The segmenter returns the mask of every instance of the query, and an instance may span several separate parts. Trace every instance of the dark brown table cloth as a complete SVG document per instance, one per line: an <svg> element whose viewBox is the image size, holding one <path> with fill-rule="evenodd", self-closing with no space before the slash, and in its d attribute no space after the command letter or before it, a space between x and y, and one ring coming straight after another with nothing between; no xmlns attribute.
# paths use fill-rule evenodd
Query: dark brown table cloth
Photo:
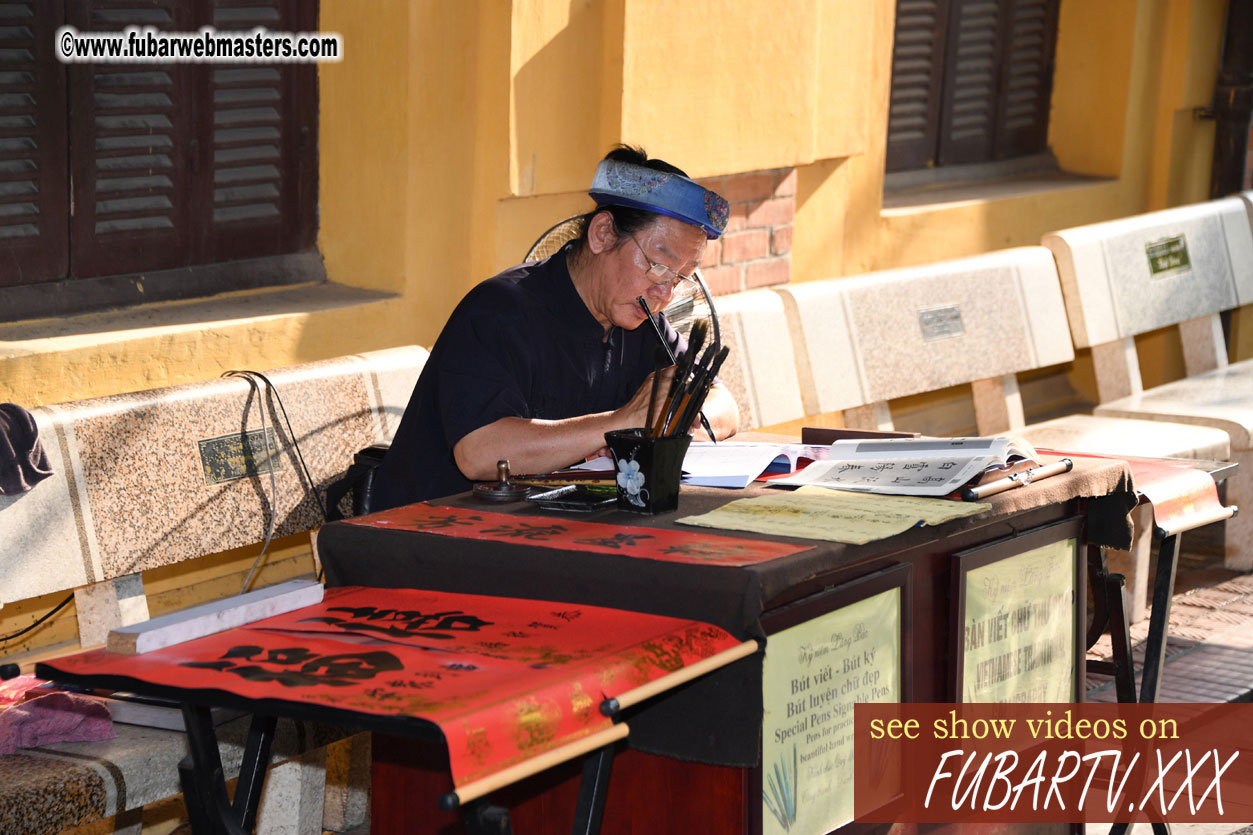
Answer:
<svg viewBox="0 0 1253 835"><path fill-rule="evenodd" d="M727 566L713 560L699 565L546 548L535 542L466 540L432 533L368 527L369 517L327 525L317 534L317 551L325 569L327 585L406 587L583 603L712 622L740 637L763 637L759 619L764 607L788 589L824 573L1007 519L1030 510L1079 498L1088 500L1088 543L1129 548L1132 532L1127 515L1137 502L1125 461L1076 458L1074 471L988 498L989 511L933 527L916 527L894 537L858 545L721 530L719 534L742 539L768 539L806 546L800 553L753 565ZM611 509L593 513L544 512L525 502L490 504L464 494L430 503L551 520L566 519L624 526L693 531L708 530L677 524L679 518L708 512L727 502L776 489L755 484L744 490L683 487L678 511L649 517Z"/></svg>

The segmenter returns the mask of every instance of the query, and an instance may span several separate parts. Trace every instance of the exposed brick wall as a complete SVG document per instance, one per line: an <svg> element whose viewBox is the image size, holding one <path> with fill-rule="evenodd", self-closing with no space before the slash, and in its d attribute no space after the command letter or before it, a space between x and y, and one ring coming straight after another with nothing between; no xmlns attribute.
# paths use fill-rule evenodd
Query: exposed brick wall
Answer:
<svg viewBox="0 0 1253 835"><path fill-rule="evenodd" d="M708 244L701 266L702 274L714 295L723 295L751 288L786 283L790 280L790 255L797 177L794 168L750 172L702 180L702 184L724 196L730 203L730 216L722 238Z"/></svg>

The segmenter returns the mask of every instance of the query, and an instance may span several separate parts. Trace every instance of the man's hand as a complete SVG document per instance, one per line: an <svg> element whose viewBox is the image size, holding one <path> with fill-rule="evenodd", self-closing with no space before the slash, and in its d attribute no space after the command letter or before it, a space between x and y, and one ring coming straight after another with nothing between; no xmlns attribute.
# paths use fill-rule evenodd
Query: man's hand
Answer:
<svg viewBox="0 0 1253 835"><path fill-rule="evenodd" d="M663 411L675 370L674 365L650 374L630 400L616 411L623 423L622 428L650 427L656 425ZM657 392L652 414L647 414L654 376L658 377Z"/></svg>

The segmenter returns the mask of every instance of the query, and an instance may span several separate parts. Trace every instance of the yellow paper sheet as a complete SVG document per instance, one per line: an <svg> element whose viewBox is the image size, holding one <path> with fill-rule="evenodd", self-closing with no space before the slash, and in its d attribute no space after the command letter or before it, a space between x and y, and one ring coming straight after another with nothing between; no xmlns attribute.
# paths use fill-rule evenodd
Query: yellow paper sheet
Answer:
<svg viewBox="0 0 1253 835"><path fill-rule="evenodd" d="M944 499L872 494L834 490L818 487L802 487L792 492L779 492L752 498L736 500L706 514L681 518L677 522L690 525L859 544L886 538L904 531L918 524L935 525L954 519L977 514L989 508L990 504L960 502Z"/></svg>

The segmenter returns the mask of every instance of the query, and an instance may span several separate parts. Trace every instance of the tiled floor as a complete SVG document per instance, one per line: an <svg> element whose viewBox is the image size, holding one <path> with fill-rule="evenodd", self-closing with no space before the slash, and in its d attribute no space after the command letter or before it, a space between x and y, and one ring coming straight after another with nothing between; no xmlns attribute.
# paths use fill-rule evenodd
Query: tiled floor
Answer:
<svg viewBox="0 0 1253 835"><path fill-rule="evenodd" d="M1218 567L1207 555L1185 553L1181 559L1169 621L1166 654L1159 697L1162 702L1225 702L1248 700L1253 693L1253 575L1241 575ZM1087 700L1097 702L1116 702L1113 681L1107 676L1088 674L1087 679ZM1149 622L1145 619L1130 628L1138 676ZM1089 658L1109 658L1111 654L1109 637L1104 635L1088 653Z"/></svg>
<svg viewBox="0 0 1253 835"><path fill-rule="evenodd" d="M1169 620L1165 663L1158 698L1163 702L1224 702L1253 700L1253 575L1243 575L1221 568L1221 563L1208 553L1202 544L1201 553L1182 553ZM1253 824L1175 824L1171 826L1172 835L1253 835ZM1116 702L1113 680L1107 676L1087 675L1087 700L1095 702ZM1137 668L1137 688L1148 626L1148 618L1130 627ZM1111 653L1109 636L1104 636L1089 650L1088 657L1108 659ZM1136 824L1129 835L1153 835L1149 824ZM1088 827L1088 832L1105 833L1104 827Z"/></svg>

